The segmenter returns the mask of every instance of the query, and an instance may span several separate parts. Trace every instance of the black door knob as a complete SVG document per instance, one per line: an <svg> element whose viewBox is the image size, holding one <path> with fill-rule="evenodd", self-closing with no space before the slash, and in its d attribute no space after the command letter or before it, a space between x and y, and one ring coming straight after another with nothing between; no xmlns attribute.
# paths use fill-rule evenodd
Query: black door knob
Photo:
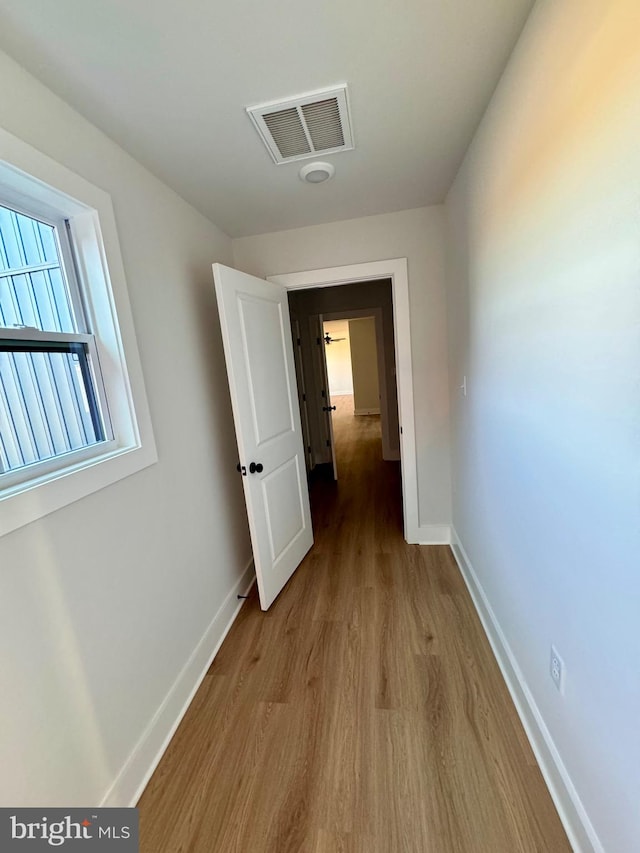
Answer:
<svg viewBox="0 0 640 853"><path fill-rule="evenodd" d="M336 405L332 406L323 407L323 411L329 411L336 410Z"/></svg>
<svg viewBox="0 0 640 853"><path fill-rule="evenodd" d="M252 474L257 473L261 473L263 470L263 466L261 463L257 463L251 462L249 468L250 473Z"/></svg>

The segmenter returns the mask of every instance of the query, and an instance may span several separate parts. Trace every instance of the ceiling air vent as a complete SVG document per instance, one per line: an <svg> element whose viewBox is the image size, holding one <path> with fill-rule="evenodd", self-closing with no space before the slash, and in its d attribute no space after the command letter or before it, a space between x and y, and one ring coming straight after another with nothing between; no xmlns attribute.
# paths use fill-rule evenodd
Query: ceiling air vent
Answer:
<svg viewBox="0 0 640 853"><path fill-rule="evenodd" d="M271 102L247 108L247 112L252 120L274 161L279 164L315 156L319 153L327 154L353 149L354 145L349 112L346 85L330 89L316 91L277 102Z"/></svg>

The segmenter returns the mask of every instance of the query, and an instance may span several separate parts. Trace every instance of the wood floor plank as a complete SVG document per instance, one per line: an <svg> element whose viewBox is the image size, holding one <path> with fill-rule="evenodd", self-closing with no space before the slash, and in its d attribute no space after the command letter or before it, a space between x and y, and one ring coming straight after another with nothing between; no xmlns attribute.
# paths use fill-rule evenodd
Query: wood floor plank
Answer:
<svg viewBox="0 0 640 853"><path fill-rule="evenodd" d="M338 399L334 424L339 476L338 483L318 472L311 493L315 545L269 611L263 614L254 591L241 610L140 802L141 853L535 853L564 853L571 850L463 581L447 546L409 546L403 541L399 465L382 461L379 416L353 416L352 399Z"/></svg>

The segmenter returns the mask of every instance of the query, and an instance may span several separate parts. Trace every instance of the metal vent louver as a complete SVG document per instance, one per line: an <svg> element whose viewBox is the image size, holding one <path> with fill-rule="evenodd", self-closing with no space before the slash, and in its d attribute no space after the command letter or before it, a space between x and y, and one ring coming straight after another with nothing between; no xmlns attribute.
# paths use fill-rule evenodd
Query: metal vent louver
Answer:
<svg viewBox="0 0 640 853"><path fill-rule="evenodd" d="M352 149L354 145L347 99L346 85L332 89L316 91L278 102L271 102L247 108L248 113L273 159L278 164L315 156L320 153L326 154Z"/></svg>

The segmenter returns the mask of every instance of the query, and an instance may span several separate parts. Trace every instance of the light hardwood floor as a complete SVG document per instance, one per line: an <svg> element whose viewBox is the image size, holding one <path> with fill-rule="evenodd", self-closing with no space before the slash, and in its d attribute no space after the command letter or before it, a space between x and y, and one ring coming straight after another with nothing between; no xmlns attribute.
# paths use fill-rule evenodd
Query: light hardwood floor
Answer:
<svg viewBox="0 0 640 853"><path fill-rule="evenodd" d="M449 548L409 546L402 539L398 464L382 462L379 416L353 417L347 400L341 399L334 419L340 481L319 478L311 492L316 544L269 612L261 613L254 593L241 611L140 802L141 853L436 853L560 853L571 850Z"/></svg>

